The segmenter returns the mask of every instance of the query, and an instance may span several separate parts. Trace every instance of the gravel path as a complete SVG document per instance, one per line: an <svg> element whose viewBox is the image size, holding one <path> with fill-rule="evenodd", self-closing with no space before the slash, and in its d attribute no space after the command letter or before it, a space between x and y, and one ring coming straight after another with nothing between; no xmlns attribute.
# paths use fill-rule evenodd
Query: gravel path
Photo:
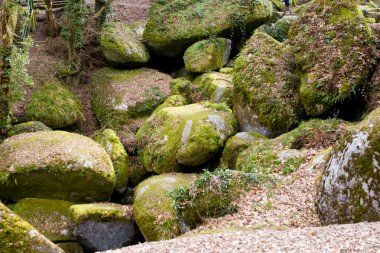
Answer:
<svg viewBox="0 0 380 253"><path fill-rule="evenodd" d="M109 253L132 253L143 252L166 253L199 252L204 253L208 252L212 253L223 252L229 253L234 252L319 252L364 252L369 253L376 252L380 252L380 244L378 240L380 237L380 222L375 223L364 223L312 228L307 228L279 231L268 230L246 231L233 231L211 234L196 235L158 242L146 243L112 251L105 251Z"/></svg>

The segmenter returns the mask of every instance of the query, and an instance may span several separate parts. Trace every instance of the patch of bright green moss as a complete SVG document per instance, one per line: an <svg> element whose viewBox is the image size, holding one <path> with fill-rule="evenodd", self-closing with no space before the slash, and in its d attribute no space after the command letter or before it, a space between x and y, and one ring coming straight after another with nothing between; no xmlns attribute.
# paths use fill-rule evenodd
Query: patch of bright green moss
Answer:
<svg viewBox="0 0 380 253"><path fill-rule="evenodd" d="M51 131L53 130L42 123L38 121L31 121L29 122L23 123L16 125L12 126L7 132L7 137L10 137L18 134L25 133L43 131Z"/></svg>

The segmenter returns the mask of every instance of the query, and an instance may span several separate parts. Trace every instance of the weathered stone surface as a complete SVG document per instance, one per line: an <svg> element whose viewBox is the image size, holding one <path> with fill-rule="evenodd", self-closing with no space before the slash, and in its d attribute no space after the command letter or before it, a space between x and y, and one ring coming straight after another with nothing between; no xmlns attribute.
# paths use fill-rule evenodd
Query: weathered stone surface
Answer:
<svg viewBox="0 0 380 253"><path fill-rule="evenodd" d="M136 187L134 195L134 204L133 206L135 219L138 226L144 237L148 241L155 241L167 239L170 239L181 234L180 225L177 219L175 210L172 204L172 199L167 195L168 191L181 187L188 187L195 178L195 176L191 174L178 174L163 174L151 177L143 181Z"/></svg>
<svg viewBox="0 0 380 253"><path fill-rule="evenodd" d="M18 134L25 133L43 131L51 131L53 130L42 123L38 121L31 121L29 122L23 123L12 126L7 132L7 137L10 137Z"/></svg>
<svg viewBox="0 0 380 253"><path fill-rule="evenodd" d="M275 136L287 131L298 122L302 114L302 108L299 97L299 81L296 75L292 75L292 55L289 47L282 44L272 38L268 35L257 31L248 41L236 60L234 66L234 74L233 78L234 90L233 107L235 115L239 122L241 130L249 132L254 131L266 136L271 137Z"/></svg>
<svg viewBox="0 0 380 253"><path fill-rule="evenodd" d="M267 21L271 17L273 8L271 2L266 0L243 0L238 2L231 0L202 0L198 1L184 0L179 1L162 1L152 3L149 12L149 19L144 34L144 38L148 45L155 53L167 56L176 56L183 52L184 48L188 45L200 39L207 38L211 35L224 35L228 38L232 31L235 35L245 29L247 35L251 31Z"/></svg>
<svg viewBox="0 0 380 253"><path fill-rule="evenodd" d="M137 137L142 147L140 158L147 171L158 173L174 172L184 170L186 166L194 167L205 163L219 154L229 137L236 133L237 125L230 109L226 106L222 104L193 104L191 105L165 108L152 115L141 127L137 133Z"/></svg>
<svg viewBox="0 0 380 253"><path fill-rule="evenodd" d="M97 143L89 138L76 134L60 131L52 132L37 132L17 135L7 139L0 146L0 197L11 199L16 201L21 199L30 197L35 198L52 198L72 201L75 202L86 202L100 200L108 200L113 191L115 183L115 175L111 160L105 150Z"/></svg>
<svg viewBox="0 0 380 253"><path fill-rule="evenodd" d="M15 253L13 252L22 253L64 253L64 251L50 241L36 230L35 228L11 211L0 202L0 246L1 252L8 253Z"/></svg>
<svg viewBox="0 0 380 253"><path fill-rule="evenodd" d="M291 27L289 34L289 42L293 47L295 55L296 64L300 67L301 80L300 97L307 114L313 116L317 116L326 112L339 103L351 97L366 80L371 72L375 62L374 40L373 35L362 13L358 8L355 1L346 0L336 1L315 0L308 5L301 15Z"/></svg>
<svg viewBox="0 0 380 253"><path fill-rule="evenodd" d="M115 66L133 66L145 63L149 60L150 56L148 51L144 44L143 45L142 39L139 35L135 33L133 29L126 24L119 22L108 22L103 25L101 33L100 45L101 47L102 53L106 60L111 64Z"/></svg>
<svg viewBox="0 0 380 253"><path fill-rule="evenodd" d="M140 118L151 114L170 94L170 86L169 84L172 79L170 76L152 69L144 68L132 70L120 70L109 68L103 68L94 74L92 78L92 88L91 92L92 98L92 103L95 114L102 126L110 127L115 130L121 125L129 124L131 119Z"/></svg>
<svg viewBox="0 0 380 253"><path fill-rule="evenodd" d="M327 157L321 177L318 183L316 202L316 206L320 219L324 224L347 223L366 221L372 222L380 220L380 169L379 165L380 161L380 108L373 112L353 130L348 132L333 148Z"/></svg>
<svg viewBox="0 0 380 253"><path fill-rule="evenodd" d="M35 227L36 229L50 240L54 242L59 241L75 241L75 237L73 234L74 225L69 208L73 203L61 200L45 199L28 198L18 201L14 209L15 213Z"/></svg>
<svg viewBox="0 0 380 253"><path fill-rule="evenodd" d="M134 224L132 210L130 206L126 206L110 203L95 203L93 204L88 204L74 205L70 207L75 224L74 234L77 236L79 241L84 245L87 250L96 251L121 248L122 247L137 243L137 235L138 233Z"/></svg>

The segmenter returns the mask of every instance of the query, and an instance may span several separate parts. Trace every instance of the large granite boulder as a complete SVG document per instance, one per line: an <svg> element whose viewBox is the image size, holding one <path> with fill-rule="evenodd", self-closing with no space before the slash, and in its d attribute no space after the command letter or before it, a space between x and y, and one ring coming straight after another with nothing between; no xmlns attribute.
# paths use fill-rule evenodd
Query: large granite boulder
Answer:
<svg viewBox="0 0 380 253"><path fill-rule="evenodd" d="M193 104L184 106L164 108L152 115L141 127L137 133L137 138L142 148L140 155L141 160L147 171L158 173L164 173L185 170L184 166L195 167L203 164L216 157L221 151L229 137L236 133L237 128L237 124L230 109L222 104Z"/></svg>
<svg viewBox="0 0 380 253"><path fill-rule="evenodd" d="M170 86L169 84L172 79L169 75L164 74L152 69L144 68L132 70L120 70L109 68L103 68L94 74L92 78L92 83L91 92L93 109L97 118L102 126L110 127L116 130L120 125L127 124L133 119L149 115L170 95Z"/></svg>
<svg viewBox="0 0 380 253"><path fill-rule="evenodd" d="M181 234L181 224L177 221L176 212L172 204L172 200L168 193L170 191L182 187L188 187L195 178L195 176L191 174L163 174L146 179L137 186L134 193L134 202L133 207L135 220L146 241L155 241L173 238Z"/></svg>
<svg viewBox="0 0 380 253"><path fill-rule="evenodd" d="M242 0L238 2L231 0L220 1L218 0L203 0L197 1L183 0L177 1L156 1L152 3L149 12L149 19L144 34L144 38L148 45L154 53L160 54L166 56L174 56L178 55L190 44L202 38L207 38L211 35L224 35L228 38L231 33L235 35L242 32L247 34L251 31L270 19L273 8L271 2L267 0Z"/></svg>
<svg viewBox="0 0 380 253"><path fill-rule="evenodd" d="M233 81L234 87L234 96L233 101L234 113L239 121L241 130L251 132L252 130L268 137L272 137L287 131L298 122L302 113L298 89L298 78L290 72L292 56L289 47L280 43L266 34L257 32L249 39L244 48L235 61Z"/></svg>
<svg viewBox="0 0 380 253"><path fill-rule="evenodd" d="M25 253L64 253L64 251L54 244L41 234L31 225L22 219L14 213L1 203L0 204L0 251L6 253L10 252Z"/></svg>
<svg viewBox="0 0 380 253"><path fill-rule="evenodd" d="M129 157L127 153L119 139L116 134L116 132L111 129L104 129L96 134L94 140L102 145L102 146L110 156L113 166L115 172L116 178L115 190L119 193L124 193L127 189L129 183L130 177L130 170L129 168L130 164Z"/></svg>
<svg viewBox="0 0 380 253"><path fill-rule="evenodd" d="M97 143L89 138L76 134L60 131L53 132L37 132L17 135L7 139L0 146L0 197L10 199L16 201L21 199L30 197L35 198L50 198L66 200L76 202L87 202L99 200L108 200L113 191L115 183L115 175L111 160L105 150Z"/></svg>
<svg viewBox="0 0 380 253"><path fill-rule="evenodd" d="M316 207L320 218L323 224L349 223L366 221L371 222L380 220L380 169L379 165L380 161L380 108L373 112L353 130L348 132L333 148L327 157L324 166L322 174L318 181L316 201Z"/></svg>
<svg viewBox="0 0 380 253"><path fill-rule="evenodd" d="M221 68L228 62L232 47L232 43L231 40L222 38L213 38L211 39L203 40L194 44L188 48L185 52L184 57L184 61L186 70L191 72L198 73L203 73L213 71Z"/></svg>
<svg viewBox="0 0 380 253"><path fill-rule="evenodd" d="M371 31L362 13L359 9L355 1L346 0L336 1L315 0L308 5L301 15L291 27L289 34L289 42L294 48L295 58L297 66L300 66L301 82L300 95L302 103L307 113L312 116L318 116L328 111L333 107L352 96L357 90L368 78L375 63L374 39Z"/></svg>
<svg viewBox="0 0 380 253"><path fill-rule="evenodd" d="M50 240L54 242L63 241L75 241L76 239L73 234L74 224L70 211L70 208L73 203L61 200L47 199L27 198L17 202L13 211L23 219L33 225L36 229Z"/></svg>
<svg viewBox="0 0 380 253"><path fill-rule="evenodd" d="M27 104L25 110L27 121L39 121L49 127L57 129L58 128L62 128L79 123L83 118L83 111L81 103L68 88L58 83L47 83L33 92L30 100Z"/></svg>
<svg viewBox="0 0 380 253"><path fill-rule="evenodd" d="M74 205L70 208L75 224L74 233L87 250L94 251L101 251L111 249L115 249L134 244L138 242L138 231L134 223L132 210L131 206L126 206L110 203L94 203L92 204L84 204Z"/></svg>
<svg viewBox="0 0 380 253"><path fill-rule="evenodd" d="M118 66L133 66L145 63L149 60L149 53L142 41L142 39L139 35L135 33L133 29L126 24L119 22L108 22L103 25L101 32L100 46L101 46L102 53L105 58L111 65Z"/></svg>

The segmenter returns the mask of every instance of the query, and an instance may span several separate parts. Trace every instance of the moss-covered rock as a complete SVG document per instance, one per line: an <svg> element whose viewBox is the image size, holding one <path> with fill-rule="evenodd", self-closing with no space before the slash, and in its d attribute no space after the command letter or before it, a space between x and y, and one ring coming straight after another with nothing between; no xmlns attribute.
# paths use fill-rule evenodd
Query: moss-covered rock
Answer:
<svg viewBox="0 0 380 253"><path fill-rule="evenodd" d="M320 218L323 224L347 223L367 221L372 222L380 220L380 209L379 205L380 187L380 108L370 114L365 120L358 125L356 129L347 133L333 148L327 157L318 186L316 200L316 207Z"/></svg>
<svg viewBox="0 0 380 253"><path fill-rule="evenodd" d="M208 72L222 68L227 62L229 58L231 52L232 44L231 40L222 38L213 38L211 39L203 40L196 43L189 47L185 52L184 57L184 61L186 70L196 73L203 73Z"/></svg>
<svg viewBox="0 0 380 253"><path fill-rule="evenodd" d="M302 122L297 128L278 137L277 140L282 143L284 147L292 149L300 149L307 148L318 149L322 148L324 149L330 147L335 144L336 141L340 139L347 129L351 124L345 121L337 119L328 119L324 120L320 119L311 119L311 120Z"/></svg>
<svg viewBox="0 0 380 253"><path fill-rule="evenodd" d="M231 74L232 76L233 72L233 68L231 67L225 67L220 69L219 68L219 72L225 74Z"/></svg>
<svg viewBox="0 0 380 253"><path fill-rule="evenodd" d="M74 205L70 208L75 224L74 234L77 236L79 241L84 245L87 250L96 251L101 251L111 249L115 249L130 245L137 242L137 231L134 224L132 208L131 206L126 206L110 203L96 203L92 204L86 204Z"/></svg>
<svg viewBox="0 0 380 253"><path fill-rule="evenodd" d="M285 132L298 122L302 113L298 92L299 79L292 72L292 55L289 47L280 43L266 34L257 31L249 40L235 62L233 79L234 89L234 97L233 101L234 109L234 113L238 120L242 131L254 131L264 135L271 137Z"/></svg>
<svg viewBox="0 0 380 253"><path fill-rule="evenodd" d="M198 77L193 81L195 92L195 100L206 100L213 103L225 103L231 106L232 104L233 90L232 79L232 75L215 72L210 73L206 73Z"/></svg>
<svg viewBox="0 0 380 253"><path fill-rule="evenodd" d="M1 252L8 253L15 253L13 252L22 253L64 253L64 251L54 244L41 234L31 225L22 219L6 207L0 202L0 246Z"/></svg>
<svg viewBox="0 0 380 253"><path fill-rule="evenodd" d="M132 28L125 24L120 22L108 22L103 25L101 33L100 45L101 47L102 53L106 60L111 64L115 66L134 66L140 64L146 63L149 59L149 53L147 49L143 43L141 38L134 32Z"/></svg>
<svg viewBox="0 0 380 253"><path fill-rule="evenodd" d="M70 210L70 206L74 204L68 201L49 199L45 199L27 198L19 201L16 205L14 211L15 213L35 227L36 229L50 240L54 242L61 241L75 241L75 237L73 234L74 225Z"/></svg>
<svg viewBox="0 0 380 253"><path fill-rule="evenodd" d="M113 191L115 183L115 175L111 160L105 150L97 143L89 138L76 134L60 131L52 132L37 132L17 135L7 139L0 146L0 197L17 201L23 198L50 198L66 200L77 202L83 202L101 200L108 200Z"/></svg>
<svg viewBox="0 0 380 253"><path fill-rule="evenodd" d="M170 83L171 95L180 95L184 97L189 101L191 101L192 89L192 83L187 78L181 77L179 78L173 79Z"/></svg>
<svg viewBox="0 0 380 253"><path fill-rule="evenodd" d="M274 23L267 25L268 24L263 25L256 30L260 31L265 33L280 42L283 42L288 39L288 33L291 26L295 21L297 18L297 16L292 16L286 15Z"/></svg>
<svg viewBox="0 0 380 253"><path fill-rule="evenodd" d="M80 102L69 89L58 83L47 83L33 92L31 99L26 106L26 119L29 121L39 121L47 126L55 129L70 126L79 122L83 119L82 106Z"/></svg>
<svg viewBox="0 0 380 253"><path fill-rule="evenodd" d="M98 132L94 139L97 142L102 145L102 146L110 156L113 166L115 172L116 178L115 190L120 193L124 193L127 189L129 182L130 178L129 161L129 157L127 153L119 139L116 134L116 132L110 129L105 129L104 131Z"/></svg>
<svg viewBox="0 0 380 253"><path fill-rule="evenodd" d="M149 12L149 19L144 34L144 38L150 48L156 53L168 56L172 56L179 55L184 49L188 45L202 38L207 38L211 35L223 35L229 38L231 33L236 35L244 30L246 35L255 28L266 22L271 17L273 8L271 2L267 0L243 0L239 1L229 0L222 1L218 0L202 0L198 1L186 0L180 0L178 1L155 1L151 6Z"/></svg>
<svg viewBox="0 0 380 253"><path fill-rule="evenodd" d="M7 132L7 137L10 137L18 134L25 133L35 132L42 131L51 131L53 130L42 123L38 121L29 121L31 122L27 122L15 125L10 128Z"/></svg>
<svg viewBox="0 0 380 253"><path fill-rule="evenodd" d="M323 114L339 103L351 97L360 86L367 80L368 76L371 72L375 62L374 39L370 29L362 13L354 1L346 0L337 1L327 0L315 0L309 4L302 14L291 27L289 34L289 43L294 47L295 59L301 75L301 83L300 94L302 103L307 113L312 116L317 116Z"/></svg>
<svg viewBox="0 0 380 253"><path fill-rule="evenodd" d="M148 241L155 241L173 238L181 234L181 229L177 219L175 210L172 205L172 201L168 194L169 191L182 187L188 187L195 178L195 176L191 174L164 174L151 177L145 180L136 187L134 195L134 202L133 206L135 219L138 226L144 237Z"/></svg>
<svg viewBox="0 0 380 253"><path fill-rule="evenodd" d="M156 113L161 110L165 108L172 107L177 107L187 105L187 99L181 95L175 95L168 97L153 113L153 114Z"/></svg>
<svg viewBox="0 0 380 253"><path fill-rule="evenodd" d="M151 69L145 68L130 70L120 70L109 68L103 68L94 74L92 78L92 90L91 88L92 103L95 114L102 126L109 127L115 130L121 125L129 123L132 118L139 118L151 114L167 97L170 93L170 88L169 84L172 79L170 76Z"/></svg>
<svg viewBox="0 0 380 253"><path fill-rule="evenodd" d="M80 243L74 242L63 242L61 243L57 243L57 246L63 249L65 253L84 253L83 249Z"/></svg>
<svg viewBox="0 0 380 253"><path fill-rule="evenodd" d="M271 174L276 172L280 172L285 175L289 174L299 168L301 164L305 162L303 155L300 151L292 149L283 149L281 145L277 142L272 140L259 139L251 143L249 147L243 151L239 153L236 163L236 170L252 173L259 175L266 175Z"/></svg>
<svg viewBox="0 0 380 253"><path fill-rule="evenodd" d="M164 173L184 170L184 166L189 166L194 167L205 163L219 154L229 137L236 133L237 125L230 109L226 106L222 104L193 104L179 107L171 107L165 108L152 115L141 127L137 133L137 138L142 148L140 155L141 160L147 171L158 173Z"/></svg>
<svg viewBox="0 0 380 253"><path fill-rule="evenodd" d="M240 132L228 140L224 149L222 155L220 162L220 167L225 168L232 169L232 170L236 169L236 165L237 159L239 154L250 146L253 142L257 140L265 139L267 138L255 132Z"/></svg>
<svg viewBox="0 0 380 253"><path fill-rule="evenodd" d="M250 187L255 186L261 181L261 178L249 173L245 173L229 170L218 170L214 172L210 172L206 171L198 176L196 180L188 187L183 187L177 188L169 192L168 194L172 199L173 203L172 204L176 212L178 222L181 224L181 231L187 231L193 228L205 218L208 217L216 217L221 216L236 210L236 206L232 205L232 201L239 197L240 193L246 190Z"/></svg>

